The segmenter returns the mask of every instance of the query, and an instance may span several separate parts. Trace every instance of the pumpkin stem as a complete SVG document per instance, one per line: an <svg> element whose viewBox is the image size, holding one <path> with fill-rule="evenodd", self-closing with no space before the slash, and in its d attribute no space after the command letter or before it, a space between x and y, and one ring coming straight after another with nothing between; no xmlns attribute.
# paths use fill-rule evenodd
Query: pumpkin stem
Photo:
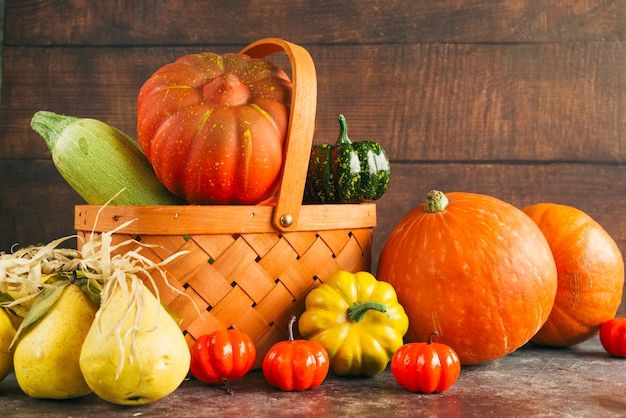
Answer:
<svg viewBox="0 0 626 418"><path fill-rule="evenodd" d="M446 196L443 192L435 190L431 190L427 195L424 204L424 211L427 213L432 213L443 212L446 208L449 202L448 198Z"/></svg>
<svg viewBox="0 0 626 418"><path fill-rule="evenodd" d="M296 315L292 315L290 319L289 326L288 324L289 340L290 342L294 342L294 338L293 327L295 323L296 319Z"/></svg>
<svg viewBox="0 0 626 418"><path fill-rule="evenodd" d="M428 339L427 344L432 344L432 338L435 336L439 336L438 330L437 332L436 330L432 332L429 335Z"/></svg>
<svg viewBox="0 0 626 418"><path fill-rule="evenodd" d="M356 302L348 308L348 317L356 322L360 322L364 317L368 310L372 309L383 313L387 313L388 319L390 316L385 305L375 302Z"/></svg>
<svg viewBox="0 0 626 418"><path fill-rule="evenodd" d="M342 144L350 144L352 143L348 136L348 134L347 123L344 115L340 113L338 120L339 120L340 130L339 136L336 145Z"/></svg>
<svg viewBox="0 0 626 418"><path fill-rule="evenodd" d="M214 78L214 79L203 86L203 97L205 101L214 103L220 106L232 107L244 105L249 101L251 93L249 87L244 84L235 74L227 73Z"/></svg>

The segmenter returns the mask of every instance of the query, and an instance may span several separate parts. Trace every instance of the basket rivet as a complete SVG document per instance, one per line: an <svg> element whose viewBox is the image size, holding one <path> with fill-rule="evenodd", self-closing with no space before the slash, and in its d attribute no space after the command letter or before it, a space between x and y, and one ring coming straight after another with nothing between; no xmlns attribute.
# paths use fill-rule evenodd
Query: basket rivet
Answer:
<svg viewBox="0 0 626 418"><path fill-rule="evenodd" d="M286 227L288 227L292 225L293 223L293 219L292 215L288 214L282 214L280 218L280 222L281 226Z"/></svg>

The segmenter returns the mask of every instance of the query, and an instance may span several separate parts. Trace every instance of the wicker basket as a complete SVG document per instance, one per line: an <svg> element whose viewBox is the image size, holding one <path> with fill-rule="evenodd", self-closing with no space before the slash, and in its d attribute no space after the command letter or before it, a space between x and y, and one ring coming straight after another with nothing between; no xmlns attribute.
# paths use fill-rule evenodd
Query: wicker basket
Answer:
<svg viewBox="0 0 626 418"><path fill-rule="evenodd" d="M305 49L280 39L271 38L258 41L243 49L242 53L261 58L276 52L285 51L290 61L294 86L282 182L275 206L108 206L80 205L75 208L75 228L79 236L86 239L93 229L97 232L109 231L134 218L132 223L114 236L115 243L133 238L152 247L142 247L141 253L157 263L182 249L189 252L164 266L170 283L189 298L173 291L163 283L157 283L161 300L182 318L181 327L190 346L199 336L221 328L234 328L247 333L254 341L258 352L256 368L260 365L265 354L274 343L288 338L287 328L290 316L302 314L306 294L338 270L357 271L371 269L372 228L376 226L376 207L374 203L350 204L301 205L314 128L317 89L315 69L311 57Z"/></svg>

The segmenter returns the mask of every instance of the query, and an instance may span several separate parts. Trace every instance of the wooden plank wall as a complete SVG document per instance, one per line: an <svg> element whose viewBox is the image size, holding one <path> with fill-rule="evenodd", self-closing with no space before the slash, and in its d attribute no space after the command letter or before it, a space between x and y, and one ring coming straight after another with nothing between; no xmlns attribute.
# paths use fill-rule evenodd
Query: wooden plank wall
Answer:
<svg viewBox="0 0 626 418"><path fill-rule="evenodd" d="M307 47L317 64L319 93L315 143L335 141L338 113L346 114L352 139L373 139L382 143L392 159L392 181L388 192L378 203L379 225L375 232L374 267L388 233L403 214L421 201L428 190L469 191L493 195L520 207L544 200L577 206L598 220L626 251L626 139L626 2L621 0L495 0L348 0L344 1L270 0L173 0L96 2L85 0L5 0L5 17L0 145L0 250L8 250L12 244L42 243L73 232L73 206L83 202L56 172L42 139L28 127L32 114L41 109L104 120L135 136L136 96L141 84L158 68L184 54L206 50L219 53L234 52L256 39L275 35Z"/></svg>

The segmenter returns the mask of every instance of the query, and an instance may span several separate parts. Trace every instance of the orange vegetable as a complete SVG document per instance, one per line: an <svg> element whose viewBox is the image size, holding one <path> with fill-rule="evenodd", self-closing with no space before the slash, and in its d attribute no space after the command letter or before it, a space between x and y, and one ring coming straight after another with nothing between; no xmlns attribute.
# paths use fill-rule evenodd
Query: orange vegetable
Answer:
<svg viewBox="0 0 626 418"><path fill-rule="evenodd" d="M626 358L626 318L614 318L605 322L600 326L599 337L601 344L606 351L613 356Z"/></svg>
<svg viewBox="0 0 626 418"><path fill-rule="evenodd" d="M228 54L222 55L207 52L187 55L158 69L142 86L138 98L138 139L159 180L174 194L196 204L255 204L270 198L277 189L281 172L291 99L291 81L283 71L264 59L253 59L243 54Z"/></svg>
<svg viewBox="0 0 626 418"><path fill-rule="evenodd" d="M438 333L433 332L426 343L420 342L404 344L395 353L391 361L391 371L396 381L403 387L410 391L423 393L442 392L446 390L454 384L460 375L461 365L457 353L451 348L444 344L432 342L432 336Z"/></svg>
<svg viewBox="0 0 626 418"><path fill-rule="evenodd" d="M239 379L248 373L256 361L256 349L252 340L247 334L234 329L219 330L200 336L191 348L191 361L190 370L194 377L203 382L211 384L224 383L227 387L228 393L232 392L229 382Z"/></svg>
<svg viewBox="0 0 626 418"><path fill-rule="evenodd" d="M485 195L458 192L446 194L432 190L423 203L414 208L398 222L388 238L379 261L378 278L388 282L396 289L398 299L409 317L409 328L404 342L426 342L433 329L439 332L439 342L454 348L462 364L477 364L496 359L514 351L530 340L547 319L555 298L557 286L556 266L547 241L535 223L520 210L501 200Z"/></svg>
<svg viewBox="0 0 626 418"><path fill-rule="evenodd" d="M265 379L272 385L286 391L299 391L317 387L323 382L328 374L330 363L328 354L321 343L302 339L294 340L293 333L293 326L297 317L293 316L289 324L289 340L279 342L273 345L267 353L262 364L262 369Z"/></svg>
<svg viewBox="0 0 626 418"><path fill-rule="evenodd" d="M532 340L534 344L559 347L570 346L587 340L597 334L602 323L614 317L621 302L624 282L624 264L620 250L614 241L604 229L586 213L574 207L550 203L539 203L523 209L537 224L545 236L550 246L556 263L558 274L558 288L553 309L546 323Z"/></svg>

